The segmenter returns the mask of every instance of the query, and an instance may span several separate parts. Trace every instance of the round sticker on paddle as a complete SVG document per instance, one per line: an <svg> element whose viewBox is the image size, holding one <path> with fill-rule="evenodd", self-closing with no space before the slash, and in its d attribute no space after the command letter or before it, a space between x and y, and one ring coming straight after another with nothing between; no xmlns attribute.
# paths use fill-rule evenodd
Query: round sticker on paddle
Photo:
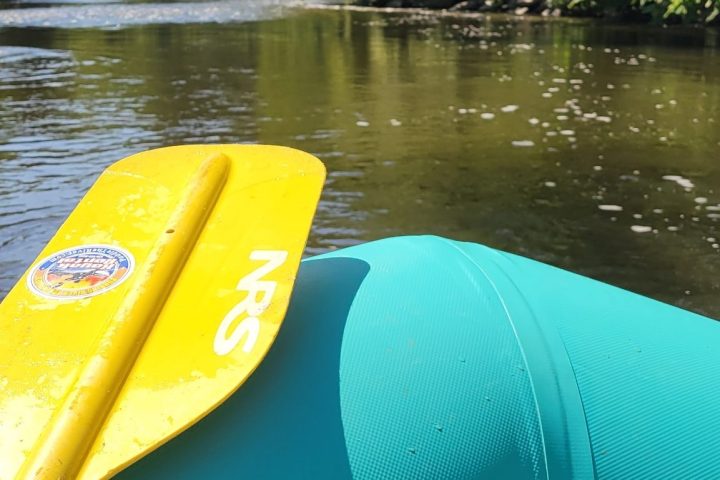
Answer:
<svg viewBox="0 0 720 480"><path fill-rule="evenodd" d="M43 259L33 268L28 276L28 286L32 292L45 298L70 300L91 297L104 293L120 285L131 273L134 267L134 259L128 251L117 247L106 245L84 245L63 250Z"/></svg>

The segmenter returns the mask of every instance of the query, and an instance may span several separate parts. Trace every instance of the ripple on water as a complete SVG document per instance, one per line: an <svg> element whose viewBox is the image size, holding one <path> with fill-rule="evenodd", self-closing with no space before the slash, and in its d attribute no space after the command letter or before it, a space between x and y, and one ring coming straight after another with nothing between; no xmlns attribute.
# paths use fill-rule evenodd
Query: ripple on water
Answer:
<svg viewBox="0 0 720 480"><path fill-rule="evenodd" d="M65 59L72 58L71 53L67 51L29 47L11 46L0 46L0 64L45 58L46 59ZM5 77L5 72L3 72L3 77ZM2 14L2 10L0 10L0 15Z"/></svg>
<svg viewBox="0 0 720 480"><path fill-rule="evenodd" d="M71 85L75 80L76 74L73 69L77 64L71 52L59 50L26 47L4 46L0 48L0 91L10 91L19 89L30 90L42 88L56 88ZM16 102L9 99L3 105L9 108L14 108L18 106Z"/></svg>
<svg viewBox="0 0 720 480"><path fill-rule="evenodd" d="M168 25L91 33L108 42L68 42L86 35L86 31L51 31L52 35L26 34L24 44L54 48L79 48L73 52L0 46L0 230L0 297L45 241L103 166L130 153L165 144L209 141L285 143L315 153L326 162L331 173L313 226L309 254L384 236L424 232L493 243L521 253L551 255L560 264L576 257L591 274L593 265L622 273L608 279L654 291L644 280L650 263L657 279L670 264L669 277L696 287L694 278L717 279L711 262L698 262L699 269L683 275L674 265L692 263L687 257L700 248L717 258L718 231L720 206L711 186L718 182L710 163L719 140L709 124L716 113L717 70L699 50L684 52L682 70L673 61L677 52L655 47L662 70L647 71L649 59L627 49L603 55L602 47L619 40L604 26L544 22L539 30L488 17L472 20L477 26L439 16L398 13L301 14L277 21L243 26L267 0L140 4L124 0L112 5L83 0L88 5L1 11L0 24L114 27L150 23L239 22L231 26ZM543 233L520 240L492 236L501 229L515 229ZM686 193L682 177L659 180L664 173L691 173L698 193ZM567 48L568 28L578 28L589 44ZM627 267L626 251L644 260ZM581 259L588 243L600 254ZM445 38L449 23L459 24L452 39ZM643 167L644 177L619 174ZM341 30L350 41L335 42ZM700 195L709 200L704 205L692 201ZM650 232L635 232L631 226L651 228ZM529 203L538 193L546 203ZM632 26L633 35L647 35ZM658 84L666 89L650 94ZM627 60L615 66L615 57Z"/></svg>
<svg viewBox="0 0 720 480"><path fill-rule="evenodd" d="M279 0L258 0L252 1L229 0L223 1L176 3L150 3L146 4L100 3L44 8L29 8L0 10L0 26L27 27L84 28L93 27L112 27L151 24L221 23L254 21L265 18L270 18L273 14L271 7L283 5Z"/></svg>

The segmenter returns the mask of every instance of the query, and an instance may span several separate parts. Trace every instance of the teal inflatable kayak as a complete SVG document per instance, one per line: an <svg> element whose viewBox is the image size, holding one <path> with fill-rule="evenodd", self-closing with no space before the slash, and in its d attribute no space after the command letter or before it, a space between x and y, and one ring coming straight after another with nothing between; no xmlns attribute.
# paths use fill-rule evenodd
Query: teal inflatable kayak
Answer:
<svg viewBox="0 0 720 480"><path fill-rule="evenodd" d="M195 426L120 474L118 478L258 478L557 479L601 479L720 478L720 322L534 261L479 245L432 237L400 237L369 243L303 261L286 322L269 354L249 380L230 399Z"/></svg>

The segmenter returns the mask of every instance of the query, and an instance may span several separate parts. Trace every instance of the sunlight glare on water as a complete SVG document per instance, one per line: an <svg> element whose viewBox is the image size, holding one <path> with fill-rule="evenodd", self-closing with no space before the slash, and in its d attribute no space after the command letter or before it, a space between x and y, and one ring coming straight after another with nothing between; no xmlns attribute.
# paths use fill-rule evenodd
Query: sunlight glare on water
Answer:
<svg viewBox="0 0 720 480"><path fill-rule="evenodd" d="M269 7L284 5L278 0L258 0L252 1L234 0L176 3L133 3L87 2L81 5L76 5L0 10L0 25L7 27L45 27L64 28L117 27L135 25L161 24L212 23L244 22L268 18L271 14Z"/></svg>

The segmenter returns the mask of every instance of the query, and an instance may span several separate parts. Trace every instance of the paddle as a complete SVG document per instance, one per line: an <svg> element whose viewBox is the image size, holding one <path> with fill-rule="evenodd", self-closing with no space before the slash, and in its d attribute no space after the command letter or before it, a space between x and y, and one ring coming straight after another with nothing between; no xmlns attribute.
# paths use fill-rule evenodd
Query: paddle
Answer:
<svg viewBox="0 0 720 480"><path fill-rule="evenodd" d="M264 358L281 325L324 178L324 168L318 160L307 154L283 147L220 145L171 147L136 154L113 165L104 172L0 306L0 478L99 478L111 475L192 425L236 390Z"/></svg>

